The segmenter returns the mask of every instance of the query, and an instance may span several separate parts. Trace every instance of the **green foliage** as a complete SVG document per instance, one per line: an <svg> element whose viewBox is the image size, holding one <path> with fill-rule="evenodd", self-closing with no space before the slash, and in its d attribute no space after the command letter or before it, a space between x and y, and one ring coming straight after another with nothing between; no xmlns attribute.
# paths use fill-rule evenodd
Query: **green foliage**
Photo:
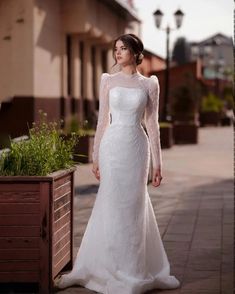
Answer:
<svg viewBox="0 0 235 294"><path fill-rule="evenodd" d="M214 95L213 93L209 93L209 95L202 98L201 107L201 112L219 112L221 111L223 107L223 103L218 96Z"/></svg>
<svg viewBox="0 0 235 294"><path fill-rule="evenodd" d="M41 111L40 114L40 118L39 122L33 124L32 128L29 131L29 139L17 143L11 140L10 148L9 152L3 152L0 158L0 175L7 176L44 176L58 170L68 168L74 165L73 156L73 151L74 147L77 142L76 136L73 133L70 139L65 141L60 135L60 131L56 122L47 122L46 118L46 114Z"/></svg>
<svg viewBox="0 0 235 294"><path fill-rule="evenodd" d="M80 137L80 136L93 135L95 134L95 131L91 126L88 120L84 120L82 124L79 123L77 117L73 115L69 122L68 126L65 130L65 131L67 134L74 133Z"/></svg>
<svg viewBox="0 0 235 294"><path fill-rule="evenodd" d="M163 128L168 128L172 126L172 124L167 122L159 122L160 127Z"/></svg>

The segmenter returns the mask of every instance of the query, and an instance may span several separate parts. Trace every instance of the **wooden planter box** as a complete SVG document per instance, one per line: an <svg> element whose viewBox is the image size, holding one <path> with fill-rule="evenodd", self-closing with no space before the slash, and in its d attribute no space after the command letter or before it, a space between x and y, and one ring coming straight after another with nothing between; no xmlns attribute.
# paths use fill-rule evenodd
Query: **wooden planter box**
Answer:
<svg viewBox="0 0 235 294"><path fill-rule="evenodd" d="M173 127L173 131L174 143L177 144L197 144L198 142L198 123L177 122L176 122L175 121Z"/></svg>
<svg viewBox="0 0 235 294"><path fill-rule="evenodd" d="M202 126L211 125L218 126L220 121L220 113L218 112L211 111L209 112L201 112L200 115L200 126Z"/></svg>
<svg viewBox="0 0 235 294"><path fill-rule="evenodd" d="M34 176L28 176L0 177L0 279L0 283L39 283L39 293L43 294L52 293L53 283L54 278L63 270L67 270L72 269L73 261L73 208L74 186L74 174L75 168L59 171L44 177Z"/></svg>
<svg viewBox="0 0 235 294"><path fill-rule="evenodd" d="M172 126L167 126L161 127L160 125L160 130L161 146L163 148L171 148L173 144L173 126L171 125Z"/></svg>

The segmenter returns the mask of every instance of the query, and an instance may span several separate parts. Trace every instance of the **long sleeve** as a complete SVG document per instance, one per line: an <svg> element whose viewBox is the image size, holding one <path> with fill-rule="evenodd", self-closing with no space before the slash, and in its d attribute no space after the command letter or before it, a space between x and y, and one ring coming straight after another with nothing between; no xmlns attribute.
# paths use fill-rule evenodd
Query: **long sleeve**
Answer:
<svg viewBox="0 0 235 294"><path fill-rule="evenodd" d="M149 139L151 152L152 156L153 168L158 169L158 168L162 168L162 158L161 149L160 136L159 115L159 98L160 88L158 78L155 76L151 76L149 82L149 98L146 106L145 113L145 123Z"/></svg>
<svg viewBox="0 0 235 294"><path fill-rule="evenodd" d="M92 156L93 162L98 164L98 158L100 142L104 133L105 130L109 123L109 110L108 89L108 84L109 74L107 73L103 73L101 77L99 93L99 109L98 118L95 136L94 139L93 151Z"/></svg>

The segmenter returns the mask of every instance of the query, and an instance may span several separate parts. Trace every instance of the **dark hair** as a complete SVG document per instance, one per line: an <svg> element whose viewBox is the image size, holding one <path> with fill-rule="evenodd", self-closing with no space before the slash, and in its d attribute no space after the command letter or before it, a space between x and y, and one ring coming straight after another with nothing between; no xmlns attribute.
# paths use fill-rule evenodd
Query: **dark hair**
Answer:
<svg viewBox="0 0 235 294"><path fill-rule="evenodd" d="M144 56L143 55L144 46L141 40L135 34L131 34L131 33L129 34L124 34L115 39L113 43L113 57L115 60L115 64L116 66L117 62L115 58L115 50L116 42L120 40L120 42L121 40L124 44L130 51L135 57L136 65L141 64L142 61Z"/></svg>

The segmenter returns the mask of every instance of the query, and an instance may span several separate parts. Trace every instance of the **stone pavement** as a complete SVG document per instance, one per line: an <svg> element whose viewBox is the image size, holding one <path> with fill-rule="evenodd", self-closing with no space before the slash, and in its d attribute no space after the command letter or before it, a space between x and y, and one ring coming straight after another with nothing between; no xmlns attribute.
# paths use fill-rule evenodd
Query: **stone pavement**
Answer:
<svg viewBox="0 0 235 294"><path fill-rule="evenodd" d="M233 250L234 218L233 143L233 127L207 127L199 129L199 145L176 145L169 149L163 149L163 179L161 184L157 189L149 183L148 188L164 244L171 266L171 273L179 278L182 284L180 289L162 291L156 290L147 293L152 294L162 293L167 294L233 294L233 270L234 254ZM78 249L90 215L98 188L99 183L91 172L92 164L78 165L76 176L75 219L75 257ZM62 290L56 293L88 293L92 294L93 292L78 286Z"/></svg>

